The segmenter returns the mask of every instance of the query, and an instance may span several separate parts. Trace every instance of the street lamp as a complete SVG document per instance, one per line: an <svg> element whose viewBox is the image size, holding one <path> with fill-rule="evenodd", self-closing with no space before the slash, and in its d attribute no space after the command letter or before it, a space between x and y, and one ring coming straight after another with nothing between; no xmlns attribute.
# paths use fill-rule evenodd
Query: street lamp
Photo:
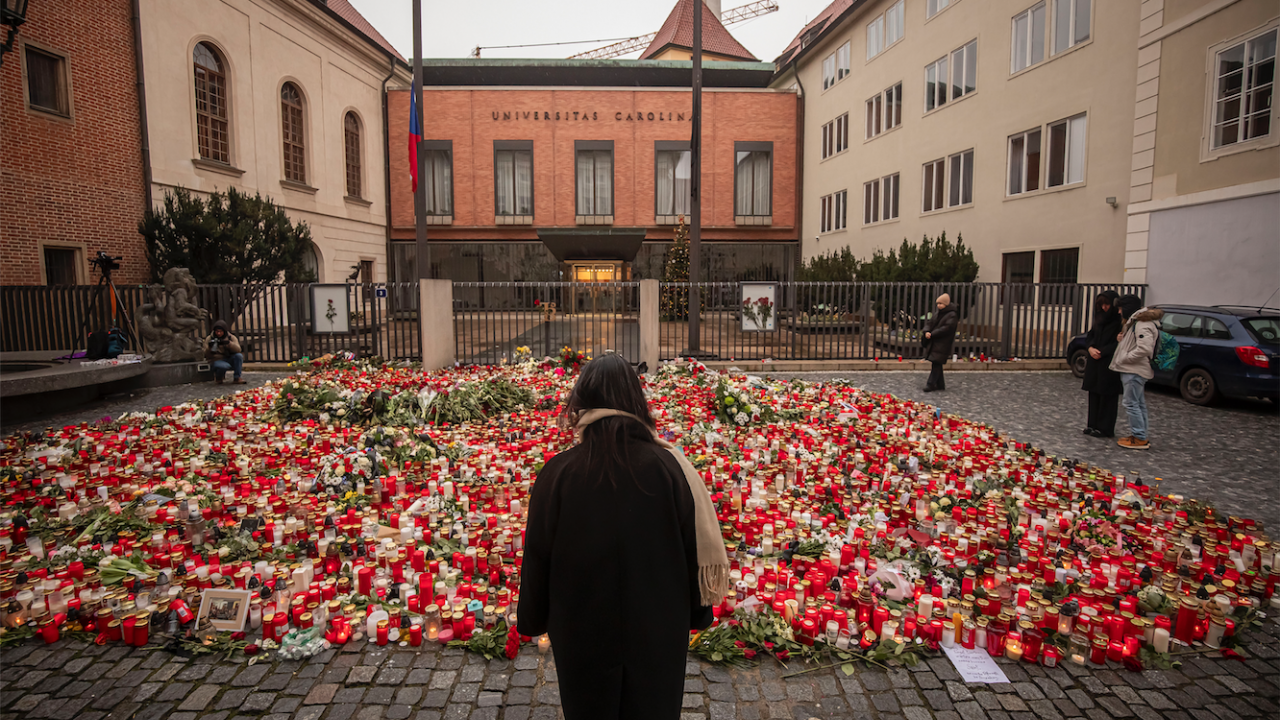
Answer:
<svg viewBox="0 0 1280 720"><path fill-rule="evenodd" d="M0 47L0 63L2 63L4 54L12 49L17 30L25 21L29 0L0 0L0 24L8 27L6 39Z"/></svg>

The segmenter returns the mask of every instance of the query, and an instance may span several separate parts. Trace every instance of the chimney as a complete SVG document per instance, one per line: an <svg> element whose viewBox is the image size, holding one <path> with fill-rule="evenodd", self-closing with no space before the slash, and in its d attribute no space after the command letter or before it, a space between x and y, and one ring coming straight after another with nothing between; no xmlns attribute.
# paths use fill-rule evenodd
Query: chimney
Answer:
<svg viewBox="0 0 1280 720"><path fill-rule="evenodd" d="M710 11L718 19L720 18L722 13L721 8L721 0L704 0L705 4Z"/></svg>

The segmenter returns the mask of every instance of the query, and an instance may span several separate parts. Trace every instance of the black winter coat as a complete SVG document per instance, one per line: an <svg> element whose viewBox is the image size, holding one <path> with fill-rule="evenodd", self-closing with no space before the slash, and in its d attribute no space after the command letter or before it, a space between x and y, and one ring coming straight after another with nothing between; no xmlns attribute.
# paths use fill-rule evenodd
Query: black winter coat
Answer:
<svg viewBox="0 0 1280 720"><path fill-rule="evenodd" d="M923 332L931 333L926 351L925 359L934 363L944 363L951 358L958 320L958 314L954 304L950 304L941 310L935 312L926 323Z"/></svg>
<svg viewBox="0 0 1280 720"><path fill-rule="evenodd" d="M1122 395L1123 389L1120 374L1110 369L1110 364L1119 343L1117 337L1123 329L1123 322L1116 307L1112 307L1106 314L1095 318L1093 325L1087 335L1088 347L1097 348L1101 353L1101 357L1098 361L1087 355L1082 387L1083 390L1110 395Z"/></svg>
<svg viewBox="0 0 1280 720"><path fill-rule="evenodd" d="M579 445L548 460L534 483L529 506L517 624L522 635L549 634L559 677L560 695L566 720L674 720L680 716L690 629L705 629L712 621L711 608L700 606L693 496L676 458L658 445L632 438L627 442L628 468L605 477L589 476L586 447Z"/></svg>

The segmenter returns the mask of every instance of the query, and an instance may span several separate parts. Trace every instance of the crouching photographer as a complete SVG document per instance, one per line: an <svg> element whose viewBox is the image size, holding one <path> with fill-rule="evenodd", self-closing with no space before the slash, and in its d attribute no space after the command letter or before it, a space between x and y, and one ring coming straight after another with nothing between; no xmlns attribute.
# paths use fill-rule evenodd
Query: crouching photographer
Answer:
<svg viewBox="0 0 1280 720"><path fill-rule="evenodd" d="M204 346L205 358L211 361L217 384L223 384L226 374L229 370L233 372L232 384L244 384L242 377L244 359L241 350L241 346L237 338L229 332L227 324L224 320L219 320L214 323L212 334L205 339Z"/></svg>

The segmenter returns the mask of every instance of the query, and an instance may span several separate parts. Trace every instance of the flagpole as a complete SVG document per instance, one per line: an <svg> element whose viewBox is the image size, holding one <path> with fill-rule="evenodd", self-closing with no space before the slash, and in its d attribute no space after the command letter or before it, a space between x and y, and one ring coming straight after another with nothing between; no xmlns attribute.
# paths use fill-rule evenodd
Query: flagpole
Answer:
<svg viewBox="0 0 1280 720"><path fill-rule="evenodd" d="M700 357L700 317L701 293L697 284L700 280L701 202L701 123L702 97L702 22L703 0L693 0L694 9L693 28L692 84L691 187L691 216L689 262L689 279L691 286L688 294L689 310L689 341L688 354L693 357Z"/></svg>
<svg viewBox="0 0 1280 720"><path fill-rule="evenodd" d="M426 224L426 184L422 175L422 169L425 150L424 142L417 142L416 147L416 155L414 159L418 181L414 194L417 279L427 279L432 276ZM421 0L411 0L412 5L413 45L413 71L414 83L412 91L418 112L419 128L411 128L411 134L416 131L419 137L423 136L422 120L425 116L423 102L423 86L421 12Z"/></svg>

